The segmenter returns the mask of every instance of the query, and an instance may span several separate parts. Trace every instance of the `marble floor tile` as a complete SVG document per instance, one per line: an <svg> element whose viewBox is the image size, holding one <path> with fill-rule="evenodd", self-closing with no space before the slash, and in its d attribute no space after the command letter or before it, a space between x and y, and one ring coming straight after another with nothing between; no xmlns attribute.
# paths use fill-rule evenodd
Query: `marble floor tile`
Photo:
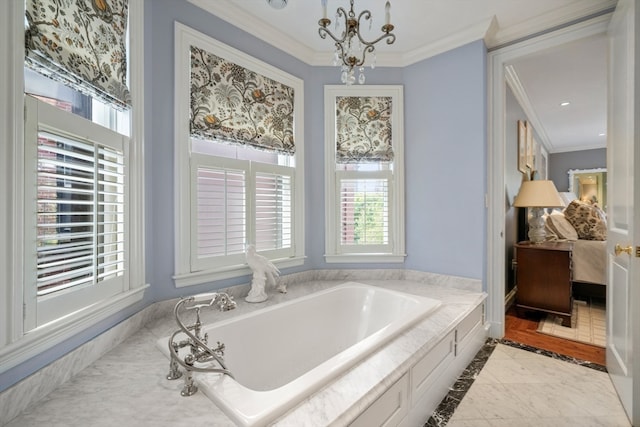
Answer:
<svg viewBox="0 0 640 427"><path fill-rule="evenodd" d="M447 425L449 427L491 427L491 424L487 420L479 419L459 419L455 420L451 420Z"/></svg>
<svg viewBox="0 0 640 427"><path fill-rule="evenodd" d="M507 341L501 340L491 344L495 347L458 405L445 416L431 417L442 421L438 424L427 423L427 427L435 426L462 427L514 427L631 427L604 367L575 360Z"/></svg>
<svg viewBox="0 0 640 427"><path fill-rule="evenodd" d="M604 418L584 417L564 417L542 418L520 419L497 419L488 421L490 427L580 427L627 427L630 425L626 416L613 418L608 417ZM448 424L448 427L453 427L458 426L458 424ZM483 427L486 424L475 424ZM477 421L485 421L483 420L474 420Z"/></svg>

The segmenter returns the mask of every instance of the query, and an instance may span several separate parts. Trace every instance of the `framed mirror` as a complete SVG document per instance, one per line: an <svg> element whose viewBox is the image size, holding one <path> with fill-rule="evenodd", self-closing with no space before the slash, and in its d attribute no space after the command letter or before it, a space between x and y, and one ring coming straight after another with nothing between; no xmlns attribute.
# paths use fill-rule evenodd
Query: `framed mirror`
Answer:
<svg viewBox="0 0 640 427"><path fill-rule="evenodd" d="M607 172L606 168L596 168L594 169L576 169L568 171L569 179L569 191L574 193L580 201L595 204L606 211L606 196Z"/></svg>

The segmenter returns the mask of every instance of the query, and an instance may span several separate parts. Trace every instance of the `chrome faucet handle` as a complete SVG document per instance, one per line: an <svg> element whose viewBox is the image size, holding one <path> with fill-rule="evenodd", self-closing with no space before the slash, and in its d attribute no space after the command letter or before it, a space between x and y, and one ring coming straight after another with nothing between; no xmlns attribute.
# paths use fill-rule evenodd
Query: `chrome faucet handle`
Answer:
<svg viewBox="0 0 640 427"><path fill-rule="evenodd" d="M195 309L199 309L205 307L209 307L214 304L214 303L218 297L218 293L212 292L214 293L204 293L191 296L184 299L185 305L185 309L190 310ZM188 306L185 304L190 304Z"/></svg>
<svg viewBox="0 0 640 427"><path fill-rule="evenodd" d="M219 300L218 305L221 311L228 311L236 308L237 307L237 303L232 299L234 298L230 296L226 293L220 293L218 298Z"/></svg>
<svg viewBox="0 0 640 427"><path fill-rule="evenodd" d="M211 293L205 293L199 294L182 299L179 304L183 302L185 310L191 310L195 309L199 311L200 308L207 307L211 307L216 303L221 311L227 311L236 308L237 304L233 299L234 298L223 292L219 293L213 292Z"/></svg>

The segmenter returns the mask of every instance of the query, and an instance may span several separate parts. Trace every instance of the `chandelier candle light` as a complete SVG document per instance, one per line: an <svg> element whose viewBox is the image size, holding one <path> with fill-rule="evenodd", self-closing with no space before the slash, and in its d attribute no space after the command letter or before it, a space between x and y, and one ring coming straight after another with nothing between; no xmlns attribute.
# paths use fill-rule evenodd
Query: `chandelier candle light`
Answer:
<svg viewBox="0 0 640 427"><path fill-rule="evenodd" d="M544 208L559 208L565 206L553 182L548 180L535 180L531 181L523 181L513 204L514 207L524 207L531 208L531 216L529 220L529 229L528 236L530 241L535 244L543 243L546 239L546 234L544 226Z"/></svg>
<svg viewBox="0 0 640 427"><path fill-rule="evenodd" d="M367 53L372 53L374 57L371 68L375 68L375 44L384 39L389 45L394 43L396 37L392 32L394 27L390 22L390 1L385 2L385 23L381 29L383 34L373 41L365 41L360 32L360 24L367 21L371 29L372 17L370 10L364 10L356 17L354 10L354 0L350 0L350 11L348 12L342 7L337 8L335 28L336 34L340 29L339 20L344 17L344 28L340 37L336 37L327 27L331 24L331 20L327 18L327 0L321 0L323 16L319 21L319 35L323 40L328 35L335 43L334 66L341 65L341 81L349 86L356 82L354 67L359 69L358 84L365 84L364 65Z"/></svg>

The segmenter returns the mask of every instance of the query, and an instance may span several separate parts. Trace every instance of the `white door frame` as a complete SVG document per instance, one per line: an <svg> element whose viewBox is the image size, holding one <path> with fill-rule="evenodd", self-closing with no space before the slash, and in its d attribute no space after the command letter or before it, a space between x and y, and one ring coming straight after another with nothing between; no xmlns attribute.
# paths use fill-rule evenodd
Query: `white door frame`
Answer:
<svg viewBox="0 0 640 427"><path fill-rule="evenodd" d="M505 136L507 123L505 119L506 95L505 67L525 56L541 52L559 45L594 35L606 33L611 14L609 13L598 17L491 52L488 56L488 184L487 262L487 291L489 295L487 313L487 319L490 324L490 336L497 338L503 337L505 332L505 261L506 251L504 237L506 206L509 201L505 201L505 157L506 145Z"/></svg>

